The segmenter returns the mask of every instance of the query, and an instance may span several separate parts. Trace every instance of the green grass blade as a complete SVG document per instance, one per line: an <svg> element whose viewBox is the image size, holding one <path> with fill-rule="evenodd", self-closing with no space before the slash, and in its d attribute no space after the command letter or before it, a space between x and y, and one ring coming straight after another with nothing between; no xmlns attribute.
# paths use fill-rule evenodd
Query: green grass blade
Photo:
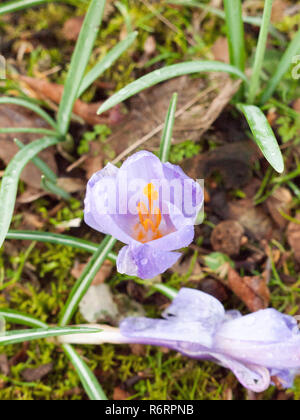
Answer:
<svg viewBox="0 0 300 420"><path fill-rule="evenodd" d="M227 37L229 46L230 56L230 61L232 65L238 68L243 72L245 71L246 52L245 47L245 38L243 21L242 16L242 5L241 0L224 0L224 4L226 17Z"/></svg>
<svg viewBox="0 0 300 420"><path fill-rule="evenodd" d="M99 270L101 266L107 257L108 254L116 243L116 239L109 236L106 236L89 262L86 266L82 274L77 281L74 286L64 307L60 316L60 320L59 325L63 326L68 324L77 308L81 300L87 291L91 284L95 276Z"/></svg>
<svg viewBox="0 0 300 420"><path fill-rule="evenodd" d="M22 231L10 230L7 235L5 239L16 240L23 240L36 241L45 243L49 243L66 246L79 249L86 252L93 253L98 250L99 245L85 240L70 236L65 235L46 232L30 231ZM116 262L117 257L115 253L111 252L107 254L108 259L114 263Z"/></svg>
<svg viewBox="0 0 300 420"><path fill-rule="evenodd" d="M79 90L97 35L102 19L105 4L105 0L91 0L91 2L82 27L72 58L61 102L59 108L57 119L59 132L64 136L67 134L70 122L72 112L75 101L77 99Z"/></svg>
<svg viewBox="0 0 300 420"><path fill-rule="evenodd" d="M300 30L299 30L289 45L281 59L278 65L275 73L268 83L267 87L263 93L261 100L261 104L266 103L272 96L278 85L283 77L289 70L295 56L300 53Z"/></svg>
<svg viewBox="0 0 300 420"><path fill-rule="evenodd" d="M37 6L46 3L50 1L51 0L19 0L17 1L7 2L0 6L0 15L14 12L25 9L25 8Z"/></svg>
<svg viewBox="0 0 300 420"><path fill-rule="evenodd" d="M69 358L73 365L89 398L94 401L107 400L107 398L102 388L91 370L75 350L72 346L68 344L64 344L63 348L66 354Z"/></svg>
<svg viewBox="0 0 300 420"><path fill-rule="evenodd" d="M264 9L263 20L260 32L255 58L252 75L250 83L248 98L248 103L253 104L257 95L259 87L259 83L264 60L267 43L267 39L269 31L270 25L271 16L273 0L266 0L265 2Z"/></svg>
<svg viewBox="0 0 300 420"><path fill-rule="evenodd" d="M245 116L248 122L256 143L269 163L277 172L282 173L284 170L284 164L283 157L276 138L270 125L261 109L255 106L251 105L238 104L238 108Z"/></svg>
<svg viewBox="0 0 300 420"><path fill-rule="evenodd" d="M178 290L163 284L155 284L151 286L152 289L164 295L171 300L172 300L177 296L178 292Z"/></svg>
<svg viewBox="0 0 300 420"><path fill-rule="evenodd" d="M43 150L58 143L59 139L52 137L47 138L47 137L35 141L29 144L17 153L7 166L2 179L0 193L0 248L1 248L7 234L13 214L14 206L16 198L19 179L22 171L28 162L39 153Z"/></svg>
<svg viewBox="0 0 300 420"><path fill-rule="evenodd" d="M66 201L70 201L72 198L72 196L67 192L61 188L57 185L56 184L56 180L54 183L53 181L46 178L47 177L43 175L41 178L41 187L46 191L50 192L50 193L62 198L62 199Z"/></svg>
<svg viewBox="0 0 300 420"><path fill-rule="evenodd" d="M32 160L32 161L37 168L50 180L55 183L56 183L57 179L57 176L56 175L46 163L38 157L34 157ZM16 139L14 139L15 142L19 149L23 149L25 146L20 140Z"/></svg>
<svg viewBox="0 0 300 420"><path fill-rule="evenodd" d="M212 7L194 0L167 0L166 3L168 4L181 5L189 7L196 7L213 14L218 17L225 20L226 18L225 11ZM244 16L243 14L242 18L244 23L258 27L262 27L262 17L258 16L259 17L251 16ZM270 32L272 36L276 38L282 42L285 42L285 37L272 25L270 25Z"/></svg>
<svg viewBox="0 0 300 420"><path fill-rule="evenodd" d="M171 145L173 130L175 120L175 116L178 97L178 93L175 93L172 98L169 107L165 123L165 125L160 145L159 157L162 162L166 162L168 161Z"/></svg>
<svg viewBox="0 0 300 420"><path fill-rule="evenodd" d="M30 101L24 99L16 98L5 97L1 97L0 100L0 104L11 104L21 106L26 108L34 112L42 118L50 125L56 130L57 130L57 125L55 121L41 108L37 105Z"/></svg>
<svg viewBox="0 0 300 420"><path fill-rule="evenodd" d="M36 319L35 318L17 311L12 310L8 309L0 309L0 316L2 316L7 321L11 323L17 324L24 325L35 328L48 328L48 325L45 323Z"/></svg>
<svg viewBox="0 0 300 420"><path fill-rule="evenodd" d="M115 94L105 102L98 110L98 114L102 113L132 96L152 86L164 81L183 75L204 72L223 72L231 74L238 77L247 82L247 76L238 69L230 65L215 61L194 61L192 62L187 62L168 66L150 73L133 82Z"/></svg>
<svg viewBox="0 0 300 420"><path fill-rule="evenodd" d="M137 36L137 32L133 32L126 38L115 46L111 51L107 53L105 57L97 64L94 67L84 78L80 86L78 97L80 97L89 86L98 78L109 68L110 68L117 59L132 45L135 40Z"/></svg>
<svg viewBox="0 0 300 420"><path fill-rule="evenodd" d="M41 134L47 136L56 136L57 134L55 131L46 129L39 128L17 127L12 127L7 128L0 128L0 134L13 134L22 133L37 134Z"/></svg>
<svg viewBox="0 0 300 420"><path fill-rule="evenodd" d="M40 339L58 336L75 334L78 333L90 333L99 332L99 329L94 328L80 327L56 327L50 328L42 328L26 330L20 330L10 331L0 335L0 346L13 344Z"/></svg>

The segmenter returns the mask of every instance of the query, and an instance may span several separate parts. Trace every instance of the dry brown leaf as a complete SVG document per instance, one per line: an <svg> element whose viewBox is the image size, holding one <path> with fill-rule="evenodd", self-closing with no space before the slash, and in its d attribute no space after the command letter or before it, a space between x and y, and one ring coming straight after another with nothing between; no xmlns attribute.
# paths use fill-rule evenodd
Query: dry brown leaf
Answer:
<svg viewBox="0 0 300 420"><path fill-rule="evenodd" d="M72 41L76 41L78 37L81 30L84 19L84 16L76 16L78 17L73 17L67 20L64 25L62 33L65 39Z"/></svg>
<svg viewBox="0 0 300 420"><path fill-rule="evenodd" d="M114 388L113 396L113 400L125 400L130 397L130 394L126 391L119 387L115 387L117 388Z"/></svg>
<svg viewBox="0 0 300 420"><path fill-rule="evenodd" d="M243 301L250 311L254 312L268 307L270 299L270 292L268 288L267 283L265 276L241 277L234 269L230 267L227 280L229 288Z"/></svg>
<svg viewBox="0 0 300 420"><path fill-rule="evenodd" d="M272 23L276 23L280 22L284 19L285 15L285 11L288 7L291 4L285 0L275 0L273 4L272 10L272 14L271 19Z"/></svg>
<svg viewBox="0 0 300 420"><path fill-rule="evenodd" d="M154 132L157 127L164 123L165 116L167 112L172 94L178 91L178 103L177 110L188 109L176 118L173 135L174 143L179 143L186 139L198 141L201 137L210 127L236 92L238 88L237 82L231 81L229 77L223 75L216 77L208 75L207 79L199 78L195 79L185 76L170 80L164 83L147 90L131 98L130 103L130 113L121 125L117 129L113 129L113 133L108 140L109 143L118 155L141 139L153 132L155 133L145 143L147 148L158 147L160 143L161 134L160 130Z"/></svg>
<svg viewBox="0 0 300 420"><path fill-rule="evenodd" d="M28 204L35 201L40 198L45 196L49 194L45 191L40 190L30 187L28 187L17 199L17 203L24 204Z"/></svg>
<svg viewBox="0 0 300 420"><path fill-rule="evenodd" d="M85 169L86 173L86 178L89 179L93 176L92 175L103 168L103 153L101 144L97 141L94 141L89 144L90 147L87 159L86 159L82 165L83 169Z"/></svg>
<svg viewBox="0 0 300 420"><path fill-rule="evenodd" d="M274 191L272 195L267 199L266 203L270 214L275 222L280 228L284 229L288 223L287 219L283 217L280 213L280 211L290 215L290 205L293 199L291 192L287 188L281 187Z"/></svg>
<svg viewBox="0 0 300 420"><path fill-rule="evenodd" d="M87 123L91 125L102 124L116 124L122 119L122 115L119 108L121 107L117 106L110 111L99 116L97 115L97 111L100 106L102 102L93 103L87 104L79 99L75 101L73 112L80 117ZM51 83L45 80L32 78L25 76L19 76L19 78L29 86L33 91L38 98L46 100L48 99L56 104L59 104L61 100L64 88L64 86L62 85Z"/></svg>
<svg viewBox="0 0 300 420"><path fill-rule="evenodd" d="M10 372L10 369L7 357L5 354L0 354L0 371L3 375L8 376Z"/></svg>
<svg viewBox="0 0 300 420"><path fill-rule="evenodd" d="M214 229L211 236L211 243L214 250L220 252L224 253L230 256L235 256L239 254L243 236L244 234L244 228L236 221L229 220L219 223Z"/></svg>
<svg viewBox="0 0 300 420"><path fill-rule="evenodd" d="M294 253L296 261L300 263L300 214L297 214L296 219L299 220L299 224L292 222L289 223L287 231L287 236L288 242Z"/></svg>
<svg viewBox="0 0 300 420"><path fill-rule="evenodd" d="M212 47L212 51L215 60L230 64L229 49L228 42L226 37L219 37L216 41Z"/></svg>
<svg viewBox="0 0 300 420"><path fill-rule="evenodd" d="M10 127L43 128L49 129L49 127L45 122L45 121L32 112L22 107L7 104L5 105L0 105L0 128ZM19 150L17 146L13 141L16 137L25 144L27 144L34 140L41 138L41 135L22 133L16 134L0 134L0 159L7 165ZM40 189L41 175L42 175L40 171L34 164L30 162L23 171L20 178L30 186L36 189ZM57 174L57 168L55 158L55 148L52 147L40 153L39 157L46 162L51 169Z"/></svg>
<svg viewBox="0 0 300 420"><path fill-rule="evenodd" d="M53 369L53 365L54 364L50 363L48 364L42 365L36 368L30 368L24 369L21 373L22 378L26 381L29 382L36 382L40 380L50 373Z"/></svg>
<svg viewBox="0 0 300 420"><path fill-rule="evenodd" d="M105 281L110 275L113 269L113 265L109 260L105 260L103 264L98 272L94 278L92 285L95 286L104 283ZM86 266L86 264L82 264L77 261L76 261L74 266L71 271L72 276L74 276L77 280L81 275Z"/></svg>
<svg viewBox="0 0 300 420"><path fill-rule="evenodd" d="M62 177L57 180L57 184L58 186L66 191L71 194L76 192L83 191L86 187L86 183L83 179L79 178Z"/></svg>
<svg viewBox="0 0 300 420"><path fill-rule="evenodd" d="M248 234L252 237L257 240L267 239L273 237L274 237L274 230L272 222L268 215L264 212L262 208L253 206L253 200L249 199L243 199L230 202L228 205L228 210L227 217L231 219L236 220L243 226Z"/></svg>

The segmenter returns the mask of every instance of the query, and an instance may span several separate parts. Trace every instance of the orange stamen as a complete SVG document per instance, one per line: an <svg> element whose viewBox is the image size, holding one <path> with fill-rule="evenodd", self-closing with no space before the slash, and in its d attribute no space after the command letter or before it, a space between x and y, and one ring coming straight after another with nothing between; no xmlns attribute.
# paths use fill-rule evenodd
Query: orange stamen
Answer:
<svg viewBox="0 0 300 420"><path fill-rule="evenodd" d="M161 212L159 208L155 207L153 212L153 202L159 198L158 191L155 190L155 186L150 182L143 190L144 195L148 198L148 209L144 202L139 202L137 206L140 224L137 224L134 229L137 230L142 227L137 236L137 240L143 243L145 243L162 237L161 233L158 228L159 228L162 218Z"/></svg>

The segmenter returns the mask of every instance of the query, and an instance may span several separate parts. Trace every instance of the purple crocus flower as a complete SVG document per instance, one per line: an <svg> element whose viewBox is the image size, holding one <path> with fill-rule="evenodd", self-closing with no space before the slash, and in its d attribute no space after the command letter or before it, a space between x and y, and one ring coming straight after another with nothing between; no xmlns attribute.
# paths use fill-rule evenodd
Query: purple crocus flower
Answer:
<svg viewBox="0 0 300 420"><path fill-rule="evenodd" d="M296 320L273 309L262 310L243 317L238 311L225 311L222 304L213 297L197 290L183 288L163 315L163 319L135 318L127 318L120 324L120 331L124 341L163 346L168 347L192 358L211 360L231 370L245 387L255 392L262 392L269 387L272 377L276 377L283 387L287 388L292 386L295 375L300 373L300 333Z"/></svg>
<svg viewBox="0 0 300 420"><path fill-rule="evenodd" d="M194 225L203 203L203 192L199 184L190 178L177 166L167 163L162 163L153 153L142 151L131 156L125 161L120 169L110 164L93 176L88 183L85 204L85 222L93 228L103 233L111 235L125 244L118 255L117 268L119 272L139 277L143 279L150 279L165 271L177 261L181 254L173 251L188 246L194 238Z"/></svg>

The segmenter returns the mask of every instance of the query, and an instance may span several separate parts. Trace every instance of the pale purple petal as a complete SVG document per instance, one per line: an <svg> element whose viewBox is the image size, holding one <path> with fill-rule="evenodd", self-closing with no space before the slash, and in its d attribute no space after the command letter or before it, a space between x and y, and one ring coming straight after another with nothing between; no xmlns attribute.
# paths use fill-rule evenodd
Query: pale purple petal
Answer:
<svg viewBox="0 0 300 420"><path fill-rule="evenodd" d="M164 272L173 265L174 265L181 255L181 253L158 250L146 244L131 243L129 247L123 248L121 253L119 253L117 261L118 272L130 275L136 275L143 279L151 279Z"/></svg>
<svg viewBox="0 0 300 420"><path fill-rule="evenodd" d="M223 305L216 299L212 296L195 289L182 288L174 299L169 307L163 312L163 317L171 321L175 318L185 322L196 321L203 326L210 330L212 334L222 323L224 321L225 313Z"/></svg>
<svg viewBox="0 0 300 420"><path fill-rule="evenodd" d="M209 349L213 344L213 337L209 330L203 328L196 322L191 322L187 323L183 322L179 322L175 320L171 322L166 320L160 319L138 318L126 318L120 325L121 334L129 338L136 338L138 343L156 345L168 347L182 352L180 344L187 347L188 352L191 346L195 346L195 342L197 345L197 349L199 352L199 344L202 350L205 348Z"/></svg>
<svg viewBox="0 0 300 420"><path fill-rule="evenodd" d="M181 228L181 229L171 233L153 241L148 242L148 245L159 250L164 251L171 251L180 249L186 247L191 244L194 238L194 226L185 226Z"/></svg>

